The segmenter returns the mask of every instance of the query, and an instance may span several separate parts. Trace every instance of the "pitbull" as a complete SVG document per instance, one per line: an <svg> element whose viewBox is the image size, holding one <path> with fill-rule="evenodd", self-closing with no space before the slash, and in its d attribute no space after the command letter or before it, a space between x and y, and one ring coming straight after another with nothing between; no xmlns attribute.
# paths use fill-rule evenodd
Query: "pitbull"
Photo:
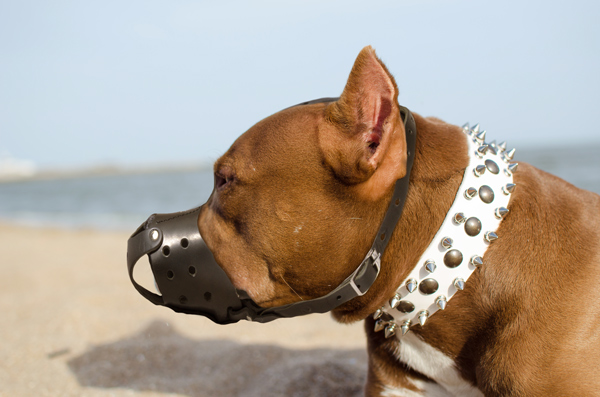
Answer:
<svg viewBox="0 0 600 397"><path fill-rule="evenodd" d="M364 321L368 342L369 367L365 394L371 396L497 396L600 395L600 337L599 326L600 298L592 286L600 284L600 197L531 166L513 162L514 150L508 150L504 144L488 143L479 127L458 127L433 118L411 114L413 142L408 138L407 114L398 103L398 89L394 78L370 46L359 53L340 98L293 106L268 117L247 130L214 165L215 183L213 193L198 213L197 225L204 242L232 284L261 308L273 308L321 298L348 280L367 253L376 263L376 277L369 287L353 285L358 294L332 310L333 318L342 323ZM397 180L407 180L407 193L402 199L402 211L391 232L380 234L380 226L395 201ZM381 237L388 245L374 256L372 243Z"/></svg>

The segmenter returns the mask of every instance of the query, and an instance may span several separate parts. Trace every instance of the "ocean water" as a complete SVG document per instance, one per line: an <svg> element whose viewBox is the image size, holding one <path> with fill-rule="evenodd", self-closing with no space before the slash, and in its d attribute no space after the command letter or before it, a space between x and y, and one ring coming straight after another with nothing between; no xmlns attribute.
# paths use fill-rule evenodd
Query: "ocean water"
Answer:
<svg viewBox="0 0 600 397"><path fill-rule="evenodd" d="M152 213L174 212L189 209L204 203L212 192L213 178L211 169L192 170L61 178L42 180L29 180L0 183L0 221L32 226L45 226L75 229L87 228L109 230L133 231ZM583 146L579 147L557 148L526 148L517 151L516 161L526 162L560 177L581 188L600 193L600 146Z"/></svg>

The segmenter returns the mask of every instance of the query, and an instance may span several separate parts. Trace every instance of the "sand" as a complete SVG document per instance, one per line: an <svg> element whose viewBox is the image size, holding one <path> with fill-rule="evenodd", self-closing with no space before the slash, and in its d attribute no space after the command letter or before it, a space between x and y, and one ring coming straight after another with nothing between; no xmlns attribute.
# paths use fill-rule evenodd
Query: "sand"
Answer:
<svg viewBox="0 0 600 397"><path fill-rule="evenodd" d="M154 306L135 291L127 276L125 258L128 234L85 230L76 231L26 228L12 225L0 225L1 252L0 257L0 396L361 396L366 376L365 338L361 324L345 325L336 323L329 315L314 315L259 324L244 322L225 326L217 325L202 317L174 313L167 308Z"/></svg>

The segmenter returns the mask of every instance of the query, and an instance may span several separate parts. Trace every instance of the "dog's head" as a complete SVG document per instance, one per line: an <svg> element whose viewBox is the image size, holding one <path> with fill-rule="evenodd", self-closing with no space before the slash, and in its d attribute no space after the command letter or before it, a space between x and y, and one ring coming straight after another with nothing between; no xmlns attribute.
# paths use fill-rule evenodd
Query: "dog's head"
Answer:
<svg viewBox="0 0 600 397"><path fill-rule="evenodd" d="M214 165L215 182L214 191L199 216L199 229L207 245L236 288L246 291L254 301L263 307L271 307L321 296L329 292L350 274L363 259L374 239L386 209L396 181L406 174L406 138L397 100L398 90L394 79L369 46L358 55L342 95L335 101L295 106L281 111L261 121L245 132Z"/></svg>

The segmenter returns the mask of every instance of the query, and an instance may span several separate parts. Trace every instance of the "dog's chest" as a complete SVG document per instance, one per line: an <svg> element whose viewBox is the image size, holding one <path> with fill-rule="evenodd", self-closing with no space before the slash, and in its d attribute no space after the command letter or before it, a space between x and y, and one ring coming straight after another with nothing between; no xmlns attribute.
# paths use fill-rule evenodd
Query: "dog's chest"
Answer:
<svg viewBox="0 0 600 397"><path fill-rule="evenodd" d="M399 345L395 355L397 359L416 371L435 381L437 385L430 382L414 381L415 386L424 391L421 395L434 396L483 396L483 394L469 382L462 378L452 359L430 345L423 341L413 333L409 333L399 339ZM393 389L387 389L387 395L391 396L395 395Z"/></svg>

